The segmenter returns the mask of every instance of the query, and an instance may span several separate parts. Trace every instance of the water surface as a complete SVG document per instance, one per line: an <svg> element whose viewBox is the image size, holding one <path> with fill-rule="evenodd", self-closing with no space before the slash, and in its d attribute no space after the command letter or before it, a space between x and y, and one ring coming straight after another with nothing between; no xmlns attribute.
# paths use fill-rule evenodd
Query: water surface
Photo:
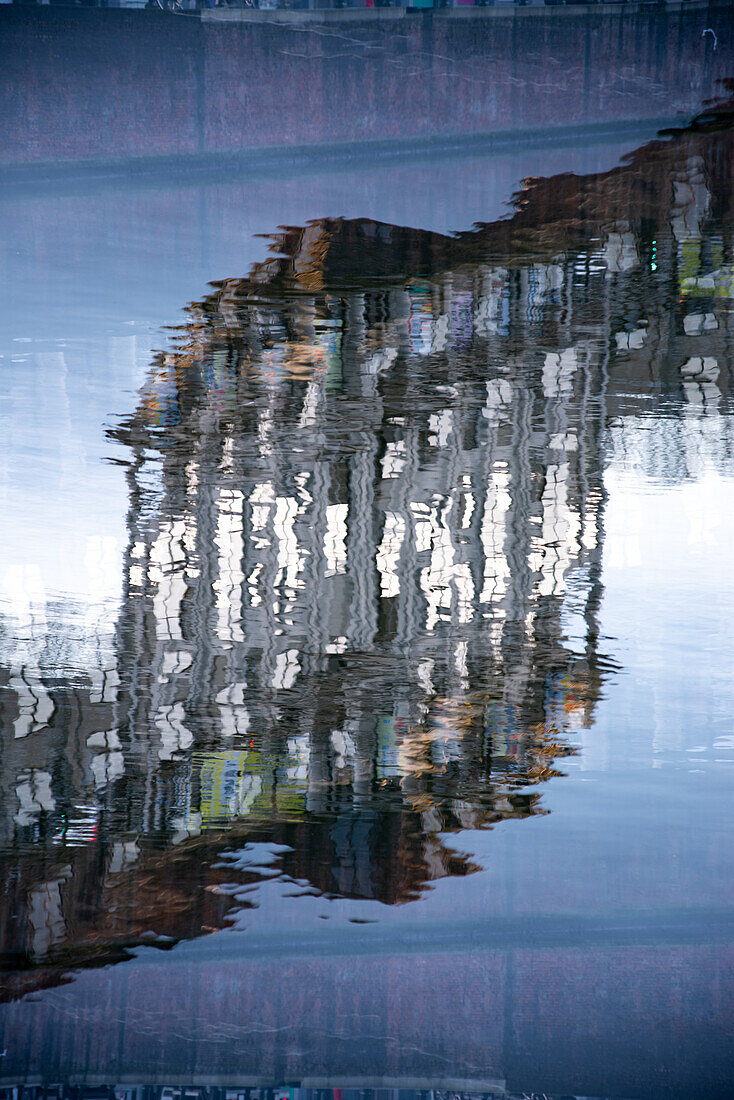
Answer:
<svg viewBox="0 0 734 1100"><path fill-rule="evenodd" d="M4 1005L0 1011L1 1080L267 1086L437 1088L607 1096L726 1096L731 1090L732 795L731 564L734 492L731 409L732 287L731 131L648 142L621 162L619 147L472 159L310 179L250 182L5 199L2 216L10 228L22 208L36 234L34 247L13 258L16 306L4 343L4 528L0 615ZM83 210L88 233L69 220Z"/></svg>

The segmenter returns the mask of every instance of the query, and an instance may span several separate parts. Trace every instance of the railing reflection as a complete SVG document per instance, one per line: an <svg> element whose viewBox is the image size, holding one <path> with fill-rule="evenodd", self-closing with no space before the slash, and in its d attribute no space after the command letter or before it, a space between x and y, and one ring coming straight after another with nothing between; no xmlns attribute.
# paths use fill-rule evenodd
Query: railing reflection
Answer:
<svg viewBox="0 0 734 1100"><path fill-rule="evenodd" d="M361 9L367 12L376 9L396 8L410 10L441 9L475 7L496 7L501 9L513 6L558 6L576 2L576 0L81 0L82 7L116 8L159 11L181 14L215 10L225 12L274 11L347 11ZM26 0L31 3L49 3L53 5L74 6L71 0ZM640 0L586 0L586 4L621 3L640 3Z"/></svg>

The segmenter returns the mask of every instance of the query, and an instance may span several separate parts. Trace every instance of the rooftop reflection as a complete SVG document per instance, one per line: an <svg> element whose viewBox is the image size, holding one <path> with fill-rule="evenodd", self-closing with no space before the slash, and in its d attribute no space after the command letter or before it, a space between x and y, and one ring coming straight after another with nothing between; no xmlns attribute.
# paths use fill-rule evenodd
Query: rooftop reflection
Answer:
<svg viewBox="0 0 734 1100"><path fill-rule="evenodd" d="M62 980L70 968L119 960L137 943L169 944L226 927L245 928L263 889L277 882L283 902L325 918L335 897L392 904L414 902L437 880L478 870L451 842L451 834L543 813L542 782L561 775L577 730L590 727L605 680L616 669L599 637L606 465L631 440L623 425L654 411L665 416L665 438L640 458L656 476L674 481L693 476L712 449L720 466L731 467L732 139L724 132L682 135L645 147L612 173L527 181L513 216L451 237L365 220L330 219L280 231L271 241L271 255L245 278L224 280L193 305L171 348L156 357L134 413L112 433L128 447L129 533L122 604L114 630L95 636L64 607L41 608L29 589L25 620L6 618L0 629L3 811L0 838L10 871L0 913L4 931L7 999ZM568 637L569 612L582 624L577 638Z"/></svg>

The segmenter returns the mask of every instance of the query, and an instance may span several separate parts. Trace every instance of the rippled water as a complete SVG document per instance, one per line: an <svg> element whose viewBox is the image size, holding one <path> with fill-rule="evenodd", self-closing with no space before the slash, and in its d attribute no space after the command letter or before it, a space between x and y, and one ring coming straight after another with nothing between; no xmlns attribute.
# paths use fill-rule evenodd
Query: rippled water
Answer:
<svg viewBox="0 0 734 1100"><path fill-rule="evenodd" d="M520 163L483 160L366 173L361 179L316 179L301 224L247 240L259 257L245 276L226 266L177 322L165 289L151 318L152 282L183 289L201 243L243 238L255 186L218 184L97 197L96 239L74 232L75 195L6 200L1 213L11 231L20 204L37 234L24 279L56 270L62 309L7 326L3 363L4 566L0 570L0 721L3 962L0 1081L125 1082L431 1088L617 1096L728 1095L731 1086L732 834L731 544L734 535L732 131L716 130L647 143L613 169L619 150L594 151L594 171L559 174L551 153L524 156L548 172L523 181L512 213L498 217ZM413 178L426 228L383 220ZM316 205L348 197L372 216L310 218ZM268 203L288 208L289 181L268 181ZM114 225L131 233L117 256ZM92 286L99 270L112 277L112 289Z"/></svg>

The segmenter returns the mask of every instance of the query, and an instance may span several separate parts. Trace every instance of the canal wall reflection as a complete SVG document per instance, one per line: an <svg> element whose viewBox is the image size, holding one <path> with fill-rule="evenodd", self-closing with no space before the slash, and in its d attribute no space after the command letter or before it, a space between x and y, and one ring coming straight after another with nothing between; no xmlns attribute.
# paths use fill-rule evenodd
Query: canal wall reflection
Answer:
<svg viewBox="0 0 734 1100"><path fill-rule="evenodd" d="M81 1083L154 1081L175 1084L311 1085L398 1088L459 1077L476 1082L473 1090L585 1096L714 1097L725 1100L733 1065L726 1038L733 1005L724 980L732 951L723 946L657 946L666 961L663 969L648 947L528 945L514 950L434 951L429 936L419 956L391 952L370 957L332 947L326 956L259 959L224 949L203 958L177 951L163 963L151 960L82 975L73 986L3 1009L0 1030L11 1060L2 1080L30 1081L41 1064L48 1080L66 1076ZM676 992L670 997L670 970L676 975ZM17 1042L26 1036L26 1054Z"/></svg>
<svg viewBox="0 0 734 1100"><path fill-rule="evenodd" d="M182 160L201 165L214 155L277 153L291 159L296 149L315 152L372 142L386 152L413 142L435 143L488 135L527 142L529 133L608 127L640 120L689 117L720 93L720 81L733 75L730 4L688 2L658 7L630 3L613 11L597 5L562 11L530 6L526 9L356 12L231 12L238 22L224 22L227 11L173 17L165 13L14 7L0 11L4 45L0 106L6 124L0 137L0 161L8 168L94 165L124 173L126 161Z"/></svg>

